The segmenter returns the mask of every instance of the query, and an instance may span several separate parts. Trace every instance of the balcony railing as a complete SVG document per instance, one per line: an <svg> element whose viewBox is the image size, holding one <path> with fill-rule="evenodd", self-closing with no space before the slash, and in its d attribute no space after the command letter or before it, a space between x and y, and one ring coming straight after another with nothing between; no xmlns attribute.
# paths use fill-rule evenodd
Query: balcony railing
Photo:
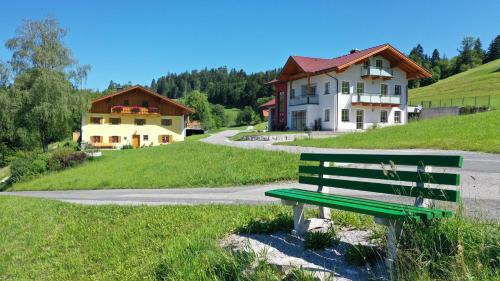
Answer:
<svg viewBox="0 0 500 281"><path fill-rule="evenodd" d="M392 78L393 74L393 70L392 68L388 68L372 66L363 66L362 70L361 71L361 76L364 77L368 77L366 76L373 77Z"/></svg>
<svg viewBox="0 0 500 281"><path fill-rule="evenodd" d="M401 104L401 96L392 95L370 94L365 93L361 94L353 94L352 98L351 103L357 103L376 104L384 104L397 105Z"/></svg>
<svg viewBox="0 0 500 281"><path fill-rule="evenodd" d="M160 114L159 109L156 107L150 107L130 106L114 106L112 107L111 108L111 113L118 114Z"/></svg>
<svg viewBox="0 0 500 281"><path fill-rule="evenodd" d="M309 104L319 104L319 100L318 95L307 95L303 96L298 96L291 98L290 99L290 106L300 105Z"/></svg>

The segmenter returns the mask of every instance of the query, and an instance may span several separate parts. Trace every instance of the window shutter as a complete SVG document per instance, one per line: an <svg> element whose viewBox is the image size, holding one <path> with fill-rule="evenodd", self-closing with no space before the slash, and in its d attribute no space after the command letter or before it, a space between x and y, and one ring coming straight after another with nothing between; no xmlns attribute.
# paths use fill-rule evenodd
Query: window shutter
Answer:
<svg viewBox="0 0 500 281"><path fill-rule="evenodd" d="M111 136L109 136L109 143L113 143L113 137Z"/></svg>
<svg viewBox="0 0 500 281"><path fill-rule="evenodd" d="M158 143L160 143L161 145L162 141L162 136L160 135L158 135Z"/></svg>
<svg viewBox="0 0 500 281"><path fill-rule="evenodd" d="M121 136L118 136L118 142L121 143Z"/></svg>

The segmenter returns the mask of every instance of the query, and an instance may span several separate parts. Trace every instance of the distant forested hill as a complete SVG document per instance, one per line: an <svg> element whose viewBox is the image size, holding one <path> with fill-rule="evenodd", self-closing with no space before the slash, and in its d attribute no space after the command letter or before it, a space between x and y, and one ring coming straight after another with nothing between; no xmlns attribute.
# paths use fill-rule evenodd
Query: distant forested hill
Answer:
<svg viewBox="0 0 500 281"><path fill-rule="evenodd" d="M195 90L200 90L208 95L209 102L216 104L221 104L227 106L241 107L249 105L256 106L258 98L273 96L273 90L271 85L265 85L265 83L275 78L281 70L277 69L249 74L242 70L230 69L223 67L214 69L194 70L190 72L186 72L177 74L168 74L157 79L153 79L151 83L150 88L162 95L175 99L182 98L185 94Z"/></svg>

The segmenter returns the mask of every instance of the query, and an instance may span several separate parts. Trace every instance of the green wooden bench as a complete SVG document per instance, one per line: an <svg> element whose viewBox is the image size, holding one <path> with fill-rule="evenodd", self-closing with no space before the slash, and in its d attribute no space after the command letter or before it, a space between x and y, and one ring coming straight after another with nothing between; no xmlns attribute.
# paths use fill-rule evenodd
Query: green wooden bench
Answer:
<svg viewBox="0 0 500 281"><path fill-rule="evenodd" d="M299 165L299 183L319 186L317 191L311 191L293 188L289 189L279 189L267 191L265 195L282 199L282 203L294 206L294 234L301 235L308 229L304 218L304 204L319 206L321 218L329 219L330 208L375 216L375 222L388 227L387 240L387 264L391 270L396 257L397 241L401 234L402 223L409 220L414 221L425 221L453 216L453 212L447 210L434 208L434 200L456 202L460 201L460 193L456 188L460 183L460 175L453 173L438 173L432 172L432 167L455 168L462 167L463 160L462 156L441 155L385 155L363 154L318 154L302 153L300 159L308 164L318 163L315 165ZM329 194L329 187L416 198L413 205L389 202L358 197ZM456 187L443 189L442 185ZM351 167L369 165L371 167Z"/></svg>

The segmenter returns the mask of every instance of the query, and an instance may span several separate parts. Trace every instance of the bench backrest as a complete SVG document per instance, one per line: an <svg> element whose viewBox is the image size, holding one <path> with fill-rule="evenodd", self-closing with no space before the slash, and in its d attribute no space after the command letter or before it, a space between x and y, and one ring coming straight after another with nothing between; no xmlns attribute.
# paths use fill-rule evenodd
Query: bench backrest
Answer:
<svg viewBox="0 0 500 281"><path fill-rule="evenodd" d="M463 163L463 156L447 155L386 155L364 154L320 154L302 153L300 159L310 165L309 161L320 162L317 166L299 165L299 183L371 192L447 201L458 202L460 198L459 190L444 189L437 187L430 188L427 184L432 184L456 186L460 185L460 175L452 173L442 173L426 172L426 166L441 167L461 168ZM378 165L379 169L354 168L337 165L334 163L369 164ZM413 171L397 169L402 166L413 166ZM324 162L332 163L329 168L325 166ZM346 177L349 179L338 179L337 177ZM326 178L323 176L335 176Z"/></svg>

